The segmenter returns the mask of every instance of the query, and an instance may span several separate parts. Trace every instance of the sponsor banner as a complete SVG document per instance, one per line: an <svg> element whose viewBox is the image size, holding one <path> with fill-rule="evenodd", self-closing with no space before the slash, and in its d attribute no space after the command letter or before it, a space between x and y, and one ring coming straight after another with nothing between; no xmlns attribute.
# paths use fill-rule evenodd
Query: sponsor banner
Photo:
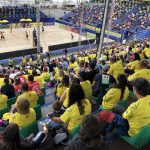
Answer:
<svg viewBox="0 0 150 150"><path fill-rule="evenodd" d="M107 30L106 29L105 34L111 35L109 36L113 36L119 38L121 37L121 34ZM93 30L97 32L100 32L101 29L90 25L85 25L85 29L86 28Z"/></svg>
<svg viewBox="0 0 150 150"><path fill-rule="evenodd" d="M45 26L49 26L54 25L54 22L44 22L43 25Z"/></svg>

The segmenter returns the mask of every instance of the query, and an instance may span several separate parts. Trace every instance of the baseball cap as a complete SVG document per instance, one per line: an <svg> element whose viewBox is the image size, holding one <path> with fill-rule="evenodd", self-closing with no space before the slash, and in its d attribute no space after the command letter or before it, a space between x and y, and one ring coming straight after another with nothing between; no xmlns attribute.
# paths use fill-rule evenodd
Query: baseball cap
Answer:
<svg viewBox="0 0 150 150"><path fill-rule="evenodd" d="M103 70L106 71L110 70L109 69L109 64L108 66L107 64L103 66Z"/></svg>
<svg viewBox="0 0 150 150"><path fill-rule="evenodd" d="M100 120L105 122L110 123L112 122L115 116L113 113L106 110L104 110L100 112L98 116Z"/></svg>

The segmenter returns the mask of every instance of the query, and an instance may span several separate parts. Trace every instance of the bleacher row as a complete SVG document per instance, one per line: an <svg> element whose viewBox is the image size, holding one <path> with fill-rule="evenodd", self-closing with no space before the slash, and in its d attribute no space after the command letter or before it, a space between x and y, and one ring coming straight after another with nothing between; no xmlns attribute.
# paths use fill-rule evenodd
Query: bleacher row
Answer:
<svg viewBox="0 0 150 150"><path fill-rule="evenodd" d="M112 20L111 27L108 26L109 29L110 27L112 31L113 31L121 33L121 30L124 28L129 28L133 30L139 30L144 28L145 30L149 25L150 27L150 22L148 18L149 14L149 6L144 3L139 5L135 3L134 4L132 7L133 8L125 8L125 11L123 12L121 7L120 7L117 5L115 6ZM102 20L104 12L104 6L103 4L99 4L97 5L93 5L91 8L91 5L81 5L73 10L73 11L65 15L61 18L60 19L72 24L72 26L80 26L80 12L83 12L83 16L84 24L88 24L93 26L96 27L101 27L102 25Z"/></svg>

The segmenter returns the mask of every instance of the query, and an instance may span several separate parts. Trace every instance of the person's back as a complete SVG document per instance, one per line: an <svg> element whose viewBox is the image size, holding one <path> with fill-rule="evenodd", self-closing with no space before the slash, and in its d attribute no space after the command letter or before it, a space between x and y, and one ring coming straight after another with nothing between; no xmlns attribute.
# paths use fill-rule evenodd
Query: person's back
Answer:
<svg viewBox="0 0 150 150"><path fill-rule="evenodd" d="M91 101L92 99L92 86L89 80L85 80L87 81L84 81L80 83L83 90L84 91L85 99L87 99Z"/></svg>
<svg viewBox="0 0 150 150"><path fill-rule="evenodd" d="M111 88L106 94L105 96L104 94L102 105L105 109L111 110L112 109L116 106L117 102L124 100L128 100L127 99L129 95L129 90L126 86L124 93L124 96L122 100L120 100L121 90L117 88Z"/></svg>
<svg viewBox="0 0 150 150"><path fill-rule="evenodd" d="M6 108L7 108L7 101L8 97L5 95L0 93L0 110Z"/></svg>
<svg viewBox="0 0 150 150"><path fill-rule="evenodd" d="M50 73L48 72L44 72L40 75L42 76L44 80L49 79L50 79Z"/></svg>
<svg viewBox="0 0 150 150"><path fill-rule="evenodd" d="M39 82L38 81L34 81L34 79L33 75L29 75L28 78L28 83L29 91L34 91L38 94L36 95L41 95L42 93Z"/></svg>
<svg viewBox="0 0 150 150"><path fill-rule="evenodd" d="M133 85L134 92L136 95L138 99L137 101L131 104L123 114L123 118L128 120L129 126L129 130L128 132L131 137L132 137L139 133L140 130L145 126L150 124L150 116L149 118L150 110L150 99L149 82L143 78L136 78L138 79L134 80Z"/></svg>
<svg viewBox="0 0 150 150"><path fill-rule="evenodd" d="M36 120L36 115L34 109L30 108L30 112L27 114L25 114L23 115L17 112L11 115L9 121L9 123L14 123L18 125L20 127L24 127L30 124Z"/></svg>
<svg viewBox="0 0 150 150"><path fill-rule="evenodd" d="M115 63L111 65L110 66L109 73L116 79L119 74L124 74L124 70L123 66L119 63L117 63L119 62Z"/></svg>
<svg viewBox="0 0 150 150"><path fill-rule="evenodd" d="M36 121L36 114L33 108L30 108L30 104L29 101L24 98L23 98L19 101L18 102L15 108L16 108L16 112L13 111L13 107L10 113L9 122L9 124L16 124L20 127L24 127L30 124L35 121Z"/></svg>
<svg viewBox="0 0 150 150"><path fill-rule="evenodd" d="M129 79L127 80L131 81L135 80L137 78L143 78L149 81L150 83L150 69L147 69L148 63L148 61L146 60L141 60L140 63L140 70L135 73L127 78Z"/></svg>
<svg viewBox="0 0 150 150"><path fill-rule="evenodd" d="M132 81L137 78L142 77L140 78L144 78L147 79L150 83L150 69L144 69L137 71L137 72L130 76L129 76L128 80L131 81Z"/></svg>
<svg viewBox="0 0 150 150"><path fill-rule="evenodd" d="M23 98L27 99L29 101L30 105L31 108L35 108L37 105L38 97L36 92L34 91L28 91L26 92L25 92L18 97L16 103L16 104Z"/></svg>
<svg viewBox="0 0 150 150"><path fill-rule="evenodd" d="M82 102L84 102L84 108L85 106L84 110L85 110L84 114L81 115L79 111L79 108L77 103L74 104L67 108L63 115L60 116L61 120L62 120L64 121L62 122L67 122L63 120L66 120L68 117L69 119L68 127L69 132L77 125L81 124L82 120L84 117L85 116L91 113L91 104L89 100L86 99Z"/></svg>
<svg viewBox="0 0 150 150"><path fill-rule="evenodd" d="M40 85L41 90L43 87L44 89L44 83L45 83L43 79L43 77L39 76L34 76L35 81L37 81Z"/></svg>
<svg viewBox="0 0 150 150"><path fill-rule="evenodd" d="M9 80L10 79L6 78L4 80L5 86L4 84L1 88L1 93L7 96L8 98L9 99L15 97L15 90L13 86L14 85L9 84Z"/></svg>

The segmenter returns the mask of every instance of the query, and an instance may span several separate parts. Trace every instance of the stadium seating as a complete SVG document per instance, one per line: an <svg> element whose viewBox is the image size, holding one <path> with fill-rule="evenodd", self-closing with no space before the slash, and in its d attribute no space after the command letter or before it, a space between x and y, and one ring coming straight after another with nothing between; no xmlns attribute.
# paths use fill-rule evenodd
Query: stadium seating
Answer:
<svg viewBox="0 0 150 150"><path fill-rule="evenodd" d="M29 135L33 133L35 136L38 132L38 126L37 122L34 122L29 125L20 129L20 135L25 138L29 136Z"/></svg>
<svg viewBox="0 0 150 150"><path fill-rule="evenodd" d="M133 137L124 136L120 137L130 144L136 148L142 148L143 147L150 142L150 125L146 125L148 126L143 127L137 135Z"/></svg>
<svg viewBox="0 0 150 150"><path fill-rule="evenodd" d="M34 108L36 115L36 120L37 120L41 119L42 115L41 109L40 105L38 105Z"/></svg>
<svg viewBox="0 0 150 150"><path fill-rule="evenodd" d="M2 118L4 116L2 115L6 113L10 110L7 108L3 108L5 109L1 109L0 112L0 118Z"/></svg>
<svg viewBox="0 0 150 150"><path fill-rule="evenodd" d="M43 94L39 96L37 104L41 106L45 104L45 99L44 94Z"/></svg>
<svg viewBox="0 0 150 150"><path fill-rule="evenodd" d="M14 97L12 98L7 100L7 107L10 109L13 104L15 104L15 103L17 99L18 98Z"/></svg>

